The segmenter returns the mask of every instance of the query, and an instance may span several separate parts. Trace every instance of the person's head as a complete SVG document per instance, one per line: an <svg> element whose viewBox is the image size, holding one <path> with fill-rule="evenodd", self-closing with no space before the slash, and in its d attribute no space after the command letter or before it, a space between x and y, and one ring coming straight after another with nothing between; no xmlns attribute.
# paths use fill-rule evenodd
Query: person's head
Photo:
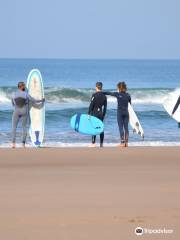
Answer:
<svg viewBox="0 0 180 240"><path fill-rule="evenodd" d="M26 87L25 83L23 82L19 82L18 85L18 89L22 90L20 91L25 91Z"/></svg>
<svg viewBox="0 0 180 240"><path fill-rule="evenodd" d="M101 82L97 82L96 85L96 91L101 91L103 87L103 83Z"/></svg>
<svg viewBox="0 0 180 240"><path fill-rule="evenodd" d="M120 82L117 84L117 88L119 92L126 92L127 91L127 87L125 82Z"/></svg>

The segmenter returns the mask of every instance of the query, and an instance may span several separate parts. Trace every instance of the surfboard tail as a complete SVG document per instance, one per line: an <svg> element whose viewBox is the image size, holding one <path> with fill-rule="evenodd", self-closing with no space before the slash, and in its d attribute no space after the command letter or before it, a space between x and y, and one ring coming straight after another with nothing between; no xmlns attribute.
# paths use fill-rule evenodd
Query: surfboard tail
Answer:
<svg viewBox="0 0 180 240"><path fill-rule="evenodd" d="M34 144L39 147L41 144L40 140L39 142L40 131L35 131L36 142L35 140Z"/></svg>

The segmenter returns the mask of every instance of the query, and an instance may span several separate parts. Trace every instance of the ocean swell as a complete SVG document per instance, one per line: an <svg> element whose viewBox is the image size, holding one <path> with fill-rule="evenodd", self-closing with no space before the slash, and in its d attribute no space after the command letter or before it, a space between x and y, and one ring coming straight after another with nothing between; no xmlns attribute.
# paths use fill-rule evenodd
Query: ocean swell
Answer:
<svg viewBox="0 0 180 240"><path fill-rule="evenodd" d="M79 103L86 103L90 101L91 96L94 91L93 89L84 89L62 88L55 88L47 87L49 88L45 88L45 92L46 102L50 104L54 104L69 103L77 105ZM177 95L180 95L180 88L176 89L165 89L161 88L157 89L150 89L146 88L144 89L130 89L129 92L131 95L133 104L162 104L165 99L168 95L173 93ZM6 105L11 103L11 96L13 92L14 92L16 88L10 87L0 87L0 103L1 105L5 104ZM108 97L108 102L111 103L116 103L116 99L113 97Z"/></svg>

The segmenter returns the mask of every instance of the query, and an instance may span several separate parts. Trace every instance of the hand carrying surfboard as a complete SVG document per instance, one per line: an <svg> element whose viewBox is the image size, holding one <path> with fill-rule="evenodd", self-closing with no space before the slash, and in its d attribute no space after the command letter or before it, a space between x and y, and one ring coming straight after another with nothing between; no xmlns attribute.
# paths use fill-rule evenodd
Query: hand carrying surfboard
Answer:
<svg viewBox="0 0 180 240"><path fill-rule="evenodd" d="M86 114L77 113L79 114L75 114L71 119L70 124L73 129L77 132L82 133L80 134L93 135L98 135L104 131L104 125L102 121L97 118L93 116L88 117L88 115Z"/></svg>
<svg viewBox="0 0 180 240"><path fill-rule="evenodd" d="M45 104L39 103L41 104L30 104L29 107L30 123L29 132L32 143L34 147L38 147L42 146L43 141L44 137L45 117ZM42 77L40 71L36 69L33 69L29 74L27 81L27 86L28 92L30 96L37 100L40 100L44 98L44 90Z"/></svg>

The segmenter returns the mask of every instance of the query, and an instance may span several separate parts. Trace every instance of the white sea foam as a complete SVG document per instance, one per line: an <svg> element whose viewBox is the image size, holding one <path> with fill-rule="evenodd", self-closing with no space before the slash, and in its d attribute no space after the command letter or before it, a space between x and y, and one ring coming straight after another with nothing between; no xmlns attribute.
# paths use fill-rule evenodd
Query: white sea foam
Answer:
<svg viewBox="0 0 180 240"><path fill-rule="evenodd" d="M173 142L155 141L142 141L140 142L131 142L129 143L129 147L171 147L180 146L180 142ZM89 142L83 143L72 143L54 142L49 142L45 144L44 143L43 147L63 148L76 148L81 147L86 148L89 146ZM118 143L107 143L103 145L105 146L103 147L116 147ZM0 148L11 148L11 144L10 143L6 143L4 144L0 144ZM28 149L29 148L32 148L32 146L31 144L27 144ZM21 146L21 144L17 144L17 148L20 148Z"/></svg>
<svg viewBox="0 0 180 240"><path fill-rule="evenodd" d="M91 89L75 89L67 88L69 89L59 88L47 88L45 91L46 102L49 104L56 105L61 105L61 103L64 107L68 107L71 103L71 107L85 106L89 103L93 90ZM178 88L174 90L168 89L130 89L129 92L131 95L133 104L146 105L151 105L162 104L167 97L168 96L173 94L179 96L180 94L180 88ZM5 88L0 88L0 104L3 105L10 105L11 101L10 99L11 93L14 89L3 87ZM108 102L110 107L115 105L117 102L116 98L112 97L108 97Z"/></svg>
<svg viewBox="0 0 180 240"><path fill-rule="evenodd" d="M0 104L9 104L11 102L10 97L11 96L7 96L9 95L5 92L0 90Z"/></svg>

